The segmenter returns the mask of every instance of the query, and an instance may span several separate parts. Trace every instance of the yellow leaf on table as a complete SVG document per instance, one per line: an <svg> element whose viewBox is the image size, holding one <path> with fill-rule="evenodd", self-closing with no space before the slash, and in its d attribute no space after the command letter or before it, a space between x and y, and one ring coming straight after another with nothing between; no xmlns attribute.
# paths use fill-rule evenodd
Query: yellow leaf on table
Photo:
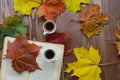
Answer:
<svg viewBox="0 0 120 80"><path fill-rule="evenodd" d="M39 6L41 1L42 0L14 0L14 11L18 11L19 12L23 15L30 15L31 13L32 8L35 8Z"/></svg>
<svg viewBox="0 0 120 80"><path fill-rule="evenodd" d="M90 2L90 0L64 0L62 1L66 4L67 10L73 11L71 12L75 13L80 10L80 4L82 3L89 4Z"/></svg>
<svg viewBox="0 0 120 80"><path fill-rule="evenodd" d="M72 75L72 76L76 76L79 77L79 80L101 80L100 76L101 70L98 65L99 65L100 59L101 61L101 56L99 54L98 50L97 50L92 47L90 47L88 51L86 48L82 47L80 48L74 48L74 53L77 59L77 61L72 63L68 63L68 68L64 71L68 73L69 73L73 70L74 71Z"/></svg>

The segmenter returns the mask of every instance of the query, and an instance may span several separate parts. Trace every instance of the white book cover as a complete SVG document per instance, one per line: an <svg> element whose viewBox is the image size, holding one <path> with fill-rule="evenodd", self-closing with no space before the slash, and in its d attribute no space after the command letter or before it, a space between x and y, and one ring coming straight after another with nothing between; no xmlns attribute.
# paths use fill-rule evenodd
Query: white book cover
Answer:
<svg viewBox="0 0 120 80"><path fill-rule="evenodd" d="M32 43L33 43L39 46L43 46L42 47L39 52L39 54L36 59L36 61L42 69L43 70L36 70L33 72L29 73L26 71L20 74L18 73L14 70L13 71L12 64L12 60L10 59L4 59L4 55L8 54L7 53L7 42L10 41L12 43L15 39L16 38L6 37L4 41L4 44L2 57L1 72L0 78L1 78L0 80L60 80L61 69L63 61L64 46L63 45L48 43L43 42L31 41L30 40L27 42ZM53 50L55 54L55 58L54 56L55 61L50 62L49 60L47 61L44 56L45 56L44 53L48 50Z"/></svg>

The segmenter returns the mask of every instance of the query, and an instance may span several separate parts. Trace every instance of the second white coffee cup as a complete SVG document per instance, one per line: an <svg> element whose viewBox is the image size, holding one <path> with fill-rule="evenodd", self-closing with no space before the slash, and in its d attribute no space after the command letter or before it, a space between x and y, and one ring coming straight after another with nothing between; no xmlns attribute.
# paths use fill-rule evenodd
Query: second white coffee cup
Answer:
<svg viewBox="0 0 120 80"><path fill-rule="evenodd" d="M48 20L44 22L43 25L43 30L44 32L43 33L44 35L49 34L51 34L55 32L57 27L55 22L52 20Z"/></svg>
<svg viewBox="0 0 120 80"><path fill-rule="evenodd" d="M58 61L58 59L56 55L56 52L55 51L51 49L49 49L45 50L42 54L43 58L46 62L54 62Z"/></svg>

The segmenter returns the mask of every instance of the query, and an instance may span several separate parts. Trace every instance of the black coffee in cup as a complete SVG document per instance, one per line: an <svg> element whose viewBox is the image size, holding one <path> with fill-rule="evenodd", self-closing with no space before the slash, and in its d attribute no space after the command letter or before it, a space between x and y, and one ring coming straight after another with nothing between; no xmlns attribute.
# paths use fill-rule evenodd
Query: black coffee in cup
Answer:
<svg viewBox="0 0 120 80"><path fill-rule="evenodd" d="M44 32L43 33L44 35L49 34L51 34L55 32L56 28L56 23L55 22L51 20L48 20L44 22L43 25L43 30Z"/></svg>
<svg viewBox="0 0 120 80"><path fill-rule="evenodd" d="M46 51L45 52L45 56L47 59L51 59L54 58L55 54L56 53L52 50L50 49Z"/></svg>
<svg viewBox="0 0 120 80"><path fill-rule="evenodd" d="M47 22L44 27L46 27L44 28L48 31L52 31L54 28L54 24L51 22Z"/></svg>

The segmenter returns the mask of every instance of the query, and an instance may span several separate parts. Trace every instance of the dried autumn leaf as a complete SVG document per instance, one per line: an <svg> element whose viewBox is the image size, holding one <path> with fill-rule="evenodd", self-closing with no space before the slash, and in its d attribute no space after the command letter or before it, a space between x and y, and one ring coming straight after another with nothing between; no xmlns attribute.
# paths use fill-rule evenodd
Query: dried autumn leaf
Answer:
<svg viewBox="0 0 120 80"><path fill-rule="evenodd" d="M96 4L91 4L89 5L81 5L80 8L81 6L80 17L80 21L84 22L89 20L90 19L98 18L96 17L99 16L100 12L100 6Z"/></svg>
<svg viewBox="0 0 120 80"><path fill-rule="evenodd" d="M68 73L70 73L73 69L73 73L72 76L76 76L79 77L79 80L101 80L100 76L101 70L98 65L99 65L100 59L101 61L101 56L99 55L98 50L97 50L92 47L90 47L88 51L86 48L82 47L80 48L74 48L74 53L77 59L78 60L72 63L68 63L68 68L64 71Z"/></svg>
<svg viewBox="0 0 120 80"><path fill-rule="evenodd" d="M73 12L74 13L76 13L79 9L80 11L80 7L81 3L89 4L90 2L90 0L63 0L63 1L66 5L67 6L67 10L69 10Z"/></svg>
<svg viewBox="0 0 120 80"><path fill-rule="evenodd" d="M37 55L38 57L39 51L41 48L41 47L34 44L29 44L27 40L28 39L22 38L24 37L17 36L15 41L12 43L8 42L7 53L6 55L5 55L7 59L12 59L12 65L13 69L19 73L21 73L25 71L32 72L36 70L36 69L40 69L40 68L36 61L36 60Z"/></svg>
<svg viewBox="0 0 120 80"><path fill-rule="evenodd" d="M115 35L117 39L118 40L114 41L114 43L118 51L119 56L120 54L120 27L118 25L118 29L115 34Z"/></svg>
<svg viewBox="0 0 120 80"><path fill-rule="evenodd" d="M61 13L65 11L66 8L65 7L64 3L60 0L44 0L41 6L38 8L37 15L40 17L45 16L43 17L47 20L55 20L57 16Z"/></svg>
<svg viewBox="0 0 120 80"><path fill-rule="evenodd" d="M116 41L112 42L114 43L118 51L118 55L120 55L120 41Z"/></svg>
<svg viewBox="0 0 120 80"><path fill-rule="evenodd" d="M95 24L97 23L93 21L89 21L81 24L81 29L82 29L84 34L89 38L91 38L91 36L93 36L95 34L100 34L103 29L103 25Z"/></svg>
<svg viewBox="0 0 120 80"><path fill-rule="evenodd" d="M38 7L40 4L41 0L14 0L14 11L18 11L23 15L30 15L31 14L31 10L34 8Z"/></svg>
<svg viewBox="0 0 120 80"><path fill-rule="evenodd" d="M120 27L118 25L118 29L115 34L118 40L120 40Z"/></svg>
<svg viewBox="0 0 120 80"><path fill-rule="evenodd" d="M108 21L109 20L107 15L100 12L100 6L96 4L91 4L89 5L85 5L87 6L81 5L80 18L81 23L82 21L81 26L81 30L83 30L83 32L88 38L92 38L90 37L93 36L95 34L100 34L103 29L105 23L106 24Z"/></svg>
<svg viewBox="0 0 120 80"><path fill-rule="evenodd" d="M64 55L67 55L71 53L72 51L71 47L70 46L70 36L69 38L68 34L64 33L60 33L56 32L52 34L48 34L46 37L46 42L50 42L58 44L63 44L65 47L64 51Z"/></svg>

